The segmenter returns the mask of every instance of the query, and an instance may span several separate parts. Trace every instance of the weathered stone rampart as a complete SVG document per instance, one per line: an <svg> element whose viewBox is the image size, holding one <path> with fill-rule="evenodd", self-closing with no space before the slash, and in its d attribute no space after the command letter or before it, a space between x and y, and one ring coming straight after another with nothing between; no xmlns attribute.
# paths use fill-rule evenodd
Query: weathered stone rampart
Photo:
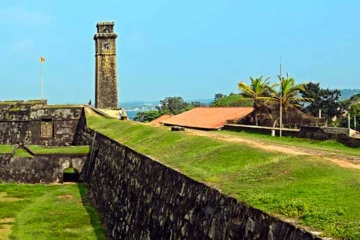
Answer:
<svg viewBox="0 0 360 240"><path fill-rule="evenodd" d="M78 136L78 141L87 144L92 144L90 156L84 167L84 180L89 184L89 193L98 208L111 239L261 239L282 239L286 240L303 239L319 239L309 233L258 210L227 196L212 188L191 179L186 176L151 159L103 135L85 128Z"/></svg>
<svg viewBox="0 0 360 240"><path fill-rule="evenodd" d="M350 137L344 134L339 134L337 137L337 141L341 142L342 143L347 146L354 148L359 148L360 146L360 138L356 138Z"/></svg>
<svg viewBox="0 0 360 240"><path fill-rule="evenodd" d="M21 101L16 101L12 102L0 102L0 144L22 144L55 145L59 146L64 145L72 145L74 136L76 131L79 119L83 116L83 107L79 106L60 106L62 105L47 106L45 102L41 104L37 103L29 103Z"/></svg>

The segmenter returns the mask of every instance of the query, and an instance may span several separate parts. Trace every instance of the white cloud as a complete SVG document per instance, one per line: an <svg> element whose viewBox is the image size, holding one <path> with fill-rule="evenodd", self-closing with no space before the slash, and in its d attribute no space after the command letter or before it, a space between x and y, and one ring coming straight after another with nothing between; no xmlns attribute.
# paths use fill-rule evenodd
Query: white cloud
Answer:
<svg viewBox="0 0 360 240"><path fill-rule="evenodd" d="M18 6L16 7L11 7L4 9L0 9L0 25L21 26L32 26L43 25L49 23L51 19L50 16L49 16L44 13L40 11L26 9L26 8L22 6Z"/></svg>
<svg viewBox="0 0 360 240"><path fill-rule="evenodd" d="M24 51L33 47L33 43L34 44L32 39L24 39L20 41L15 43L14 45L13 43L13 49L18 52L20 52Z"/></svg>

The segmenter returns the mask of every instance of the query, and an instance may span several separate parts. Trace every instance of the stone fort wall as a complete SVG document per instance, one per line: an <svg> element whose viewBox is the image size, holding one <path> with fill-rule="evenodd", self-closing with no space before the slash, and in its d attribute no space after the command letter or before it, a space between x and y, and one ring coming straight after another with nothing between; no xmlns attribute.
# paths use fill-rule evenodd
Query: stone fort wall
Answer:
<svg viewBox="0 0 360 240"><path fill-rule="evenodd" d="M27 144L50 145L55 145L59 146L64 145L72 145L74 136L78 126L79 119L84 117L83 107L79 106L73 106L75 107L57 105L51 106L46 105L46 101L38 103L19 101L15 101L13 102L0 102L0 144Z"/></svg>
<svg viewBox="0 0 360 240"><path fill-rule="evenodd" d="M82 178L83 172L83 166L87 159L87 154L41 154L30 157L17 157L10 154L0 154L0 181L6 182L23 183L46 183L63 182L63 173L65 168L73 168L77 170Z"/></svg>
<svg viewBox="0 0 360 240"><path fill-rule="evenodd" d="M157 162L150 158L114 141L103 135L84 127L77 135L78 143L93 145L88 160L84 166L84 180L88 183L90 196L94 201L102 217L105 226L111 239L261 239L276 240L313 239L321 239L307 232L256 209L227 196L212 188L195 181L180 173Z"/></svg>

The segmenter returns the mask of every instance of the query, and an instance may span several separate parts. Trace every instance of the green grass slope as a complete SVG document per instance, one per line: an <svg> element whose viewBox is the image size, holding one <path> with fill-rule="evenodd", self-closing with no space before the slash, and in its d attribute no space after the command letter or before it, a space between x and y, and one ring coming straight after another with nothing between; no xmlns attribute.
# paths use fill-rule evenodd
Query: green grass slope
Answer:
<svg viewBox="0 0 360 240"><path fill-rule="evenodd" d="M14 148L14 146L12 145L0 145L0 154L5 154L12 153L12 152Z"/></svg>
<svg viewBox="0 0 360 240"><path fill-rule="evenodd" d="M88 114L87 118L89 127L102 133L187 175L192 178L205 183L216 188L225 194L232 196L253 206L284 219L290 218L298 224L311 228L322 231L324 236L331 236L346 239L360 239L360 173L358 169L346 169L332 163L320 156L310 156L304 155L298 156L264 151L250 147L242 143L228 142L205 137L190 135L185 132L172 132L167 128L152 127L129 121L120 121L112 119L107 119ZM349 149L339 144L332 142L325 144L318 142L285 138L281 140L285 144L295 145L298 141L302 146L309 145L314 149L318 148L337 151L337 153L348 154ZM260 141L263 135L258 135Z"/></svg>
<svg viewBox="0 0 360 240"><path fill-rule="evenodd" d="M86 190L84 184L62 185L22 184L0 184L0 240L8 239L31 240L50 239L54 240L59 239L86 239L93 240L106 239L104 230L103 230L99 216L96 211L92 208L89 200L85 195Z"/></svg>
<svg viewBox="0 0 360 240"><path fill-rule="evenodd" d="M33 145L29 145L28 148L33 152L36 154L87 154L89 151L89 146L86 145L82 146L60 146L62 147L55 146L51 146Z"/></svg>

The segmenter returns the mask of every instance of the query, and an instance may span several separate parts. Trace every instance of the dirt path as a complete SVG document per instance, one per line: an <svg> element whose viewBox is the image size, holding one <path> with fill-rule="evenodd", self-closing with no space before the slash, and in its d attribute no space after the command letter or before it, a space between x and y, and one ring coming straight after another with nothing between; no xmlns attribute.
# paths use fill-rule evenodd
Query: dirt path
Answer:
<svg viewBox="0 0 360 240"><path fill-rule="evenodd" d="M259 148L267 151L278 152L294 155L312 155L319 156L326 160L330 161L342 167L347 168L360 169L360 161L360 157L354 156L347 156L343 155L333 152L333 153L326 151L322 150L318 150L302 147L292 146L286 145L286 146L276 143L271 143L263 141L244 138L232 136L220 134L216 132L205 131L189 129L186 129L186 133L187 132L194 135L210 137L221 140L231 142L235 142L244 143L252 147ZM332 154L334 156L327 157Z"/></svg>

